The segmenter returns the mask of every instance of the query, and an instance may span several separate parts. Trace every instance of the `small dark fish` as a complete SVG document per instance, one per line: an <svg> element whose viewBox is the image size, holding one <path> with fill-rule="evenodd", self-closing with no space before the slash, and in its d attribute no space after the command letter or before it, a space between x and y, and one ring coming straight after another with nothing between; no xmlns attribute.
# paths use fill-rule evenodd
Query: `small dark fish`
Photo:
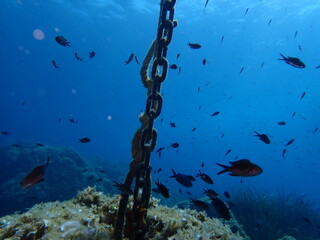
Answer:
<svg viewBox="0 0 320 240"><path fill-rule="evenodd" d="M163 147L161 147L157 149L156 153L160 152L166 148Z"/></svg>
<svg viewBox="0 0 320 240"><path fill-rule="evenodd" d="M300 101L303 99L306 93L307 92L303 92L300 98Z"/></svg>
<svg viewBox="0 0 320 240"><path fill-rule="evenodd" d="M230 149L228 150L227 151L225 154L226 157L232 150Z"/></svg>
<svg viewBox="0 0 320 240"><path fill-rule="evenodd" d="M216 111L218 112L214 112L212 115L211 113L211 117L217 116L220 112Z"/></svg>
<svg viewBox="0 0 320 240"><path fill-rule="evenodd" d="M137 64L141 64L140 63L136 55L134 57Z"/></svg>
<svg viewBox="0 0 320 240"><path fill-rule="evenodd" d="M182 191L179 187L179 191L180 195L182 195Z"/></svg>
<svg viewBox="0 0 320 240"><path fill-rule="evenodd" d="M177 61L178 60L180 56L180 54L179 52L176 56Z"/></svg>
<svg viewBox="0 0 320 240"><path fill-rule="evenodd" d="M170 121L170 125L173 129L174 127L175 129L176 125L175 123Z"/></svg>
<svg viewBox="0 0 320 240"><path fill-rule="evenodd" d="M98 182L102 182L103 180L103 178L97 178L96 181Z"/></svg>
<svg viewBox="0 0 320 240"><path fill-rule="evenodd" d="M271 24L272 20L271 18L268 23L268 26Z"/></svg>
<svg viewBox="0 0 320 240"><path fill-rule="evenodd" d="M229 209L225 203L217 197L210 197L212 205L214 206L216 210L220 217L221 217L226 220L230 220L231 219L231 215Z"/></svg>
<svg viewBox="0 0 320 240"><path fill-rule="evenodd" d="M186 191L186 192L190 197L192 195L190 191Z"/></svg>
<svg viewBox="0 0 320 240"><path fill-rule="evenodd" d="M57 69L61 69L60 68L57 64L55 60L52 61L53 66Z"/></svg>
<svg viewBox="0 0 320 240"><path fill-rule="evenodd" d="M19 147L23 147L19 144L11 144L11 146L19 148Z"/></svg>
<svg viewBox="0 0 320 240"><path fill-rule="evenodd" d="M198 110L201 110L202 106L200 105L199 104Z"/></svg>
<svg viewBox="0 0 320 240"><path fill-rule="evenodd" d="M158 173L162 171L162 168L159 168L156 172Z"/></svg>
<svg viewBox="0 0 320 240"><path fill-rule="evenodd" d="M94 58L96 54L95 51L91 51L93 52L89 52L89 56L92 60L93 56Z"/></svg>
<svg viewBox="0 0 320 240"><path fill-rule="evenodd" d="M201 45L196 43L190 43L189 41L188 46L192 49L200 49L201 47Z"/></svg>
<svg viewBox="0 0 320 240"><path fill-rule="evenodd" d="M58 122L60 125L61 121L61 118L59 118Z"/></svg>
<svg viewBox="0 0 320 240"><path fill-rule="evenodd" d="M315 128L313 132L314 135L318 130L318 128Z"/></svg>
<svg viewBox="0 0 320 240"><path fill-rule="evenodd" d="M200 91L200 87L197 88L197 92L199 95Z"/></svg>
<svg viewBox="0 0 320 240"><path fill-rule="evenodd" d="M207 60L205 59L203 59L202 62L203 65L206 65Z"/></svg>
<svg viewBox="0 0 320 240"><path fill-rule="evenodd" d="M196 177L200 177L202 180L208 184L212 184L214 183L212 179L206 174L202 172L201 171L200 169L198 174L196 174Z"/></svg>
<svg viewBox="0 0 320 240"><path fill-rule="evenodd" d="M224 36L222 36L221 39L220 44L222 44L224 40Z"/></svg>
<svg viewBox="0 0 320 240"><path fill-rule="evenodd" d="M129 64L131 62L135 55L133 54L135 53L131 53L128 59L128 60L125 61L125 65Z"/></svg>
<svg viewBox="0 0 320 240"><path fill-rule="evenodd" d="M99 172L104 173L105 173L107 172L103 169L99 169Z"/></svg>
<svg viewBox="0 0 320 240"><path fill-rule="evenodd" d="M182 174L180 173L176 174L176 173L172 168L173 175L169 177L171 178L175 178L175 180L183 186L186 187L192 187L192 181L195 181L195 178L193 176L189 175Z"/></svg>
<svg viewBox="0 0 320 240"><path fill-rule="evenodd" d="M45 145L41 143L36 143L36 146L41 147L43 147Z"/></svg>
<svg viewBox="0 0 320 240"><path fill-rule="evenodd" d="M292 118L295 116L296 112L295 111L292 115Z"/></svg>
<svg viewBox="0 0 320 240"><path fill-rule="evenodd" d="M241 160L230 162L231 166L227 166L217 163L216 164L224 168L222 171L218 172L218 176L219 175L226 172L232 172L228 174L231 176L238 176L247 177L256 176L262 173L264 171L259 166L255 164L250 162L250 160L246 159L241 159Z"/></svg>
<svg viewBox="0 0 320 240"><path fill-rule="evenodd" d="M247 8L244 15L246 15L248 13L249 9L250 8Z"/></svg>
<svg viewBox="0 0 320 240"><path fill-rule="evenodd" d="M264 62L263 62L260 67L262 69L264 65Z"/></svg>
<svg viewBox="0 0 320 240"><path fill-rule="evenodd" d="M76 59L82 62L83 62L83 59L79 57L79 56L76 51L75 54Z"/></svg>
<svg viewBox="0 0 320 240"><path fill-rule="evenodd" d="M228 191L224 191L224 194L227 199L229 199L231 197Z"/></svg>
<svg viewBox="0 0 320 240"><path fill-rule="evenodd" d="M282 121L278 122L278 125L286 125L286 122Z"/></svg>
<svg viewBox="0 0 320 240"><path fill-rule="evenodd" d="M221 133L221 138L220 136L221 140L225 135L222 131Z"/></svg>
<svg viewBox="0 0 320 240"><path fill-rule="evenodd" d="M219 196L217 192L212 189L202 189L204 190L204 194L208 196L210 198L214 197L218 197Z"/></svg>
<svg viewBox="0 0 320 240"><path fill-rule="evenodd" d="M191 198L190 197L192 204L193 204L202 210L206 210L210 208L209 207L207 203L203 201L199 200L195 200Z"/></svg>
<svg viewBox="0 0 320 240"><path fill-rule="evenodd" d="M203 169L204 165L204 162L202 162L201 166Z"/></svg>
<svg viewBox="0 0 320 240"><path fill-rule="evenodd" d="M9 132L5 131L1 131L0 133L3 135L9 135Z"/></svg>
<svg viewBox="0 0 320 240"><path fill-rule="evenodd" d="M173 65L169 65L169 68L173 70L175 70L179 67L175 64L171 64Z"/></svg>
<svg viewBox="0 0 320 240"><path fill-rule="evenodd" d="M268 136L265 134L259 134L259 133L255 131L253 131L257 134L252 136L257 136L260 140L267 144L270 144L270 140Z"/></svg>
<svg viewBox="0 0 320 240"><path fill-rule="evenodd" d="M320 66L319 64L316 68L316 69L320 68Z"/></svg>
<svg viewBox="0 0 320 240"><path fill-rule="evenodd" d="M40 166L35 167L21 182L20 184L22 188L28 188L32 186L37 183L44 181L44 175L49 163L50 159L50 157L48 157L47 160L46 165Z"/></svg>
<svg viewBox="0 0 320 240"><path fill-rule="evenodd" d="M173 148L178 148L179 147L179 143L175 142L177 143L173 143L169 146Z"/></svg>
<svg viewBox="0 0 320 240"><path fill-rule="evenodd" d="M114 181L114 184L112 186L116 187L117 189L121 191L122 194L126 194L130 195L133 194L133 190L132 192L131 188L124 184L119 184L118 182Z"/></svg>
<svg viewBox="0 0 320 240"><path fill-rule="evenodd" d="M69 41L62 36L57 36L55 39L57 43L63 46L67 46L71 47L69 43L71 43Z"/></svg>
<svg viewBox="0 0 320 240"><path fill-rule="evenodd" d="M162 196L166 198L169 198L169 189L164 185L158 181L156 181L157 189Z"/></svg>
<svg viewBox="0 0 320 240"><path fill-rule="evenodd" d="M78 140L80 141L78 142L83 143L89 143L91 140L87 137L85 137Z"/></svg>
<svg viewBox="0 0 320 240"><path fill-rule="evenodd" d="M77 123L77 120L71 118L68 120L72 123Z"/></svg>
<svg viewBox="0 0 320 240"><path fill-rule="evenodd" d="M302 50L302 46L300 44L298 47L301 52Z"/></svg>
<svg viewBox="0 0 320 240"><path fill-rule="evenodd" d="M178 75L179 75L181 71L181 67L179 67L178 70Z"/></svg>
<svg viewBox="0 0 320 240"><path fill-rule="evenodd" d="M286 61L284 62L294 67L299 68L304 68L306 67L304 63L298 58L292 57L285 57L284 55L280 54L283 58L281 59L277 59L280 60Z"/></svg>
<svg viewBox="0 0 320 240"><path fill-rule="evenodd" d="M26 105L26 102L22 102L21 105L24 106Z"/></svg>
<svg viewBox="0 0 320 240"><path fill-rule="evenodd" d="M203 10L204 12L206 7L207 7L209 0L206 0L206 2Z"/></svg>
<svg viewBox="0 0 320 240"><path fill-rule="evenodd" d="M195 128L193 128L192 131L193 132L197 129Z"/></svg>
<svg viewBox="0 0 320 240"><path fill-rule="evenodd" d="M88 168L87 170L86 168L82 170L83 173L88 171Z"/></svg>
<svg viewBox="0 0 320 240"><path fill-rule="evenodd" d="M243 72L244 68L245 67L242 67L239 73L240 74Z"/></svg>
<svg viewBox="0 0 320 240"><path fill-rule="evenodd" d="M295 140L296 139L291 139L291 140L287 142L288 143L283 146L288 146L294 142Z"/></svg>
<svg viewBox="0 0 320 240"><path fill-rule="evenodd" d="M282 157L285 161L285 155L287 151L286 149L283 149L282 156Z"/></svg>
<svg viewBox="0 0 320 240"><path fill-rule="evenodd" d="M312 225L312 221L309 219L305 217L302 217L303 220L307 223L311 225Z"/></svg>
<svg viewBox="0 0 320 240"><path fill-rule="evenodd" d="M298 31L296 31L294 35L294 39L295 39L298 33Z"/></svg>

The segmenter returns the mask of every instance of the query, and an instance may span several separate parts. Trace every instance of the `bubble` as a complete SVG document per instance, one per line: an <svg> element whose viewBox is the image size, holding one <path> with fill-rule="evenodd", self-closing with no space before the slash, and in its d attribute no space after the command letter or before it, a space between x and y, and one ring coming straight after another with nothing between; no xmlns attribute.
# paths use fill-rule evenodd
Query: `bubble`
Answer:
<svg viewBox="0 0 320 240"><path fill-rule="evenodd" d="M110 120L112 120L112 116L110 115L108 115L107 119Z"/></svg>
<svg viewBox="0 0 320 240"><path fill-rule="evenodd" d="M77 94L77 89L73 88L72 90L71 88L71 93L73 94Z"/></svg>
<svg viewBox="0 0 320 240"><path fill-rule="evenodd" d="M43 40L45 37L45 35L43 31L39 29L35 29L33 32L33 35L35 39L39 40Z"/></svg>
<svg viewBox="0 0 320 240"><path fill-rule="evenodd" d="M60 32L60 30L57 26L56 28L54 28L55 33L56 32Z"/></svg>

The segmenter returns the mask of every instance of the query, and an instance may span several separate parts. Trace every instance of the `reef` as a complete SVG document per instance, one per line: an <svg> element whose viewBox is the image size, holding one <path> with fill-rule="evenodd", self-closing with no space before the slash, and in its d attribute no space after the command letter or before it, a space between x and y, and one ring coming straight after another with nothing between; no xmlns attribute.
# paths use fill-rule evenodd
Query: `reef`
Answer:
<svg viewBox="0 0 320 240"><path fill-rule="evenodd" d="M0 239L6 239L10 240L19 239L27 240L32 239L40 239L44 240L51 239L84 239L96 240L101 239L112 239L113 227L119 203L120 195L110 196L105 195L94 188L88 187L83 191L78 193L76 197L70 200L62 202L57 201L37 204L26 212L22 214L18 214L8 215L0 218ZM204 211L199 212L195 210L188 209L170 208L159 204L160 200L153 198L151 199L147 217L148 231L146 235L146 239L163 240L197 239L226 240L249 240L248 236L241 236L238 231L234 233L228 224L222 222L218 219L208 217ZM133 205L131 197L129 201L129 206Z"/></svg>

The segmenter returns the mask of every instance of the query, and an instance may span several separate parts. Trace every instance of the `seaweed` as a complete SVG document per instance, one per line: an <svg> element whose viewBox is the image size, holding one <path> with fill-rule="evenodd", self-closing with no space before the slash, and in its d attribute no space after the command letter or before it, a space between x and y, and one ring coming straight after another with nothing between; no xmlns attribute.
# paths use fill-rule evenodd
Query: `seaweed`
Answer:
<svg viewBox="0 0 320 240"><path fill-rule="evenodd" d="M305 198L305 196L300 196L293 193L287 194L279 190L275 193L260 192L252 188L248 188L233 193L233 202L235 206L232 209L235 216L239 223L243 225L245 232L249 235L252 240L273 240L288 235L300 240L308 240L316 238L318 233L313 223L319 223L320 219L318 215L318 211L313 203ZM306 222L303 218L310 219L311 224Z"/></svg>

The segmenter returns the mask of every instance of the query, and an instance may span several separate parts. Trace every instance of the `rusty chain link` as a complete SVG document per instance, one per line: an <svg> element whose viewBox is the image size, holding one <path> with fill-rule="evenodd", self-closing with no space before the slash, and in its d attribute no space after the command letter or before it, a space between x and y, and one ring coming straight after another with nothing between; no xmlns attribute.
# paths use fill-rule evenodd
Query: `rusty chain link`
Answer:
<svg viewBox="0 0 320 240"><path fill-rule="evenodd" d="M145 117L142 113L142 126L136 133L133 142L134 146L135 140L139 140L138 149L135 154L135 158L130 165L130 170L125 181L126 186L130 187L135 177L135 185L133 197L133 205L132 209L127 211L126 217L127 223L127 228L129 224L131 229L127 229L130 240L142 240L147 230L147 226L146 219L147 211L151 194L151 180L150 171L151 173L150 160L151 152L155 149L158 133L153 127L154 122L161 112L163 101L160 91L162 82L166 79L168 71L168 60L166 59L168 47L172 39L173 33L173 29L176 25L173 19L174 15L174 7L177 0L161 0L157 37L154 47L153 60L151 71L151 84L148 90L148 95L146 103ZM128 194L122 194L119 206L115 227L114 237L118 240L122 239L123 226L125 213L127 208L128 198Z"/></svg>

